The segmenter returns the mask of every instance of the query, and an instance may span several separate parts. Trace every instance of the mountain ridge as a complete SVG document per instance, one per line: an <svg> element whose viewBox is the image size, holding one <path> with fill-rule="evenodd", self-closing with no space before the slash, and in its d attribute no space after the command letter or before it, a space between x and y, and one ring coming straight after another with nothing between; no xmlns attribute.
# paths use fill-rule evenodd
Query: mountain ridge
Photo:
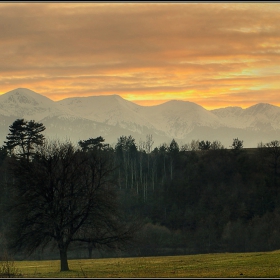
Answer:
<svg viewBox="0 0 280 280"><path fill-rule="evenodd" d="M273 140L280 129L280 107L266 103L258 103L245 109L237 106L231 106L212 110L208 110L200 105L190 101L172 100L158 105L148 106L139 105L125 99L118 95L78 97L69 97L58 101L54 101L47 97L26 88L17 88L0 96L0 141L4 141L8 131L9 122L13 119L20 118L31 119L42 122L46 127L46 135L61 137L68 137L75 142L91 137L103 136L108 143L116 143L118 138L123 135L132 135L137 141L145 139L147 134L152 134L156 145L170 142L173 138L180 144L189 143L193 140L207 140L211 141L218 140L226 147L232 143L232 139L240 136L244 136L244 146L255 147L258 143ZM201 139L195 139L191 137L198 137Z"/></svg>

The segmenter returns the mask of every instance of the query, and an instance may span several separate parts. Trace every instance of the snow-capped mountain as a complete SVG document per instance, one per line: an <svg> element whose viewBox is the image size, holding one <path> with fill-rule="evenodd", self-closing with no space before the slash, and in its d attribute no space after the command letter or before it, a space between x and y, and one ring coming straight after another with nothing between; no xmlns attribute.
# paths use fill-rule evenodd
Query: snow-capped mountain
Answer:
<svg viewBox="0 0 280 280"><path fill-rule="evenodd" d="M69 139L75 141L82 139L81 137L89 138L91 134L89 134L92 129L102 133L107 128L104 124L100 129L100 125L93 121L87 122L87 120L77 115L69 109L61 107L57 102L55 102L48 98L28 89L20 88L8 92L0 96L0 140L2 143L9 132L9 125L11 125L16 118L23 118L27 120L34 120L38 122L42 122L46 127L45 135L51 138Z"/></svg>
<svg viewBox="0 0 280 280"><path fill-rule="evenodd" d="M123 135L132 135L137 141L145 139L147 134L153 134L154 147L165 142L169 143L174 138L180 145L191 142L191 140L207 140L211 141L218 140L227 148L231 145L233 138L237 137L244 141L244 147L256 147L258 143L274 140L280 135L280 108L269 104L260 103L245 109L238 107L229 107L212 110L208 110L197 104L186 101L170 101L160 105L152 106L140 106L124 99L117 95L67 98L56 102L29 89L19 88L6 93L0 96L0 140L2 145L8 133L8 129L15 119L20 118L41 122L46 126L45 135L51 138L69 139L75 142L93 137L103 136L107 142L114 145L119 137Z"/></svg>
<svg viewBox="0 0 280 280"><path fill-rule="evenodd" d="M148 119L145 115L139 113L141 106L128 101L124 99L117 95L112 95L110 96L97 96L83 97L67 98L63 100L56 102L64 109L70 109L74 113L86 119L95 121L115 126L119 126L123 128L128 129L135 132L142 132L142 127L154 128L151 124Z"/></svg>
<svg viewBox="0 0 280 280"><path fill-rule="evenodd" d="M32 118L38 121L46 117L53 116L69 116L74 115L66 108L60 108L55 102L48 98L28 89L23 88L19 88L8 92L0 96L0 115L2 116L11 117L15 116L18 118Z"/></svg>
<svg viewBox="0 0 280 280"><path fill-rule="evenodd" d="M224 125L228 127L232 127L236 128L256 130L256 131L261 130L276 130L280 129L280 108L276 106L264 103L260 103L245 109L238 107L230 107L213 110L211 111L222 120Z"/></svg>
<svg viewBox="0 0 280 280"><path fill-rule="evenodd" d="M164 131L169 137L174 138L183 139L197 126L207 126L213 128L219 128L222 124L217 116L208 111L201 106L191 102L186 101L182 101L172 100L174 101L169 101L160 105L153 106L143 107L141 113L147 116L150 121L155 128L159 130Z"/></svg>

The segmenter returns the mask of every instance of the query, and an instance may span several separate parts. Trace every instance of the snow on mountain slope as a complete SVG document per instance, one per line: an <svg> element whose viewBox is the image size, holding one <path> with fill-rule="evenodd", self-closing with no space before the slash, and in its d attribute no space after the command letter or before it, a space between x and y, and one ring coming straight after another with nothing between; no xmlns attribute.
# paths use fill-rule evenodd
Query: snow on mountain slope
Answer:
<svg viewBox="0 0 280 280"><path fill-rule="evenodd" d="M140 132L142 127L153 128L151 124L145 115L138 114L141 109L141 106L133 103L124 99L117 95L109 95L107 96L97 96L83 97L67 98L57 102L62 108L66 108L70 110L74 113L86 119L104 123L110 125L119 126L123 128L127 128L131 130Z"/></svg>
<svg viewBox="0 0 280 280"><path fill-rule="evenodd" d="M242 115L243 111L244 110L240 107L235 107L237 106L233 107L229 107L211 110L211 112L217 116L224 125L225 126L230 127L241 128L242 125L243 127L243 123L240 122L240 116Z"/></svg>
<svg viewBox="0 0 280 280"><path fill-rule="evenodd" d="M142 107L142 113L146 115L152 124L159 130L165 131L169 136L179 138L183 138L191 131L197 126L208 126L212 128L216 128L222 125L218 117L201 106L191 102L185 101L181 101L173 100L159 105L147 107Z"/></svg>
<svg viewBox="0 0 280 280"><path fill-rule="evenodd" d="M111 141L116 141L121 135L131 135L137 139L145 139L147 134L152 134L156 145L170 142L172 138L183 143L193 140L219 140L229 146L234 137L242 137L248 141L252 139L252 145L257 145L258 142L276 139L280 128L280 107L262 103L243 109L239 107L230 107L213 110L206 110L201 106L191 102L174 100L155 106L140 106L124 99L117 95L67 98L56 102L33 91L26 89L20 88L11 91L0 96L0 140L3 140L8 131L8 126L17 118L39 121L46 125L46 134L63 138L68 137L74 140L87 139L84 137L95 137L102 136Z"/></svg>
<svg viewBox="0 0 280 280"><path fill-rule="evenodd" d="M33 120L40 121L47 117L54 116L58 116L66 118L69 117L74 117L70 110L66 108L59 108L55 102L48 98L28 89L22 88L18 88L0 96L0 115L8 117L14 116L18 118L35 119Z"/></svg>
<svg viewBox="0 0 280 280"><path fill-rule="evenodd" d="M183 138L196 126L209 126L213 128L219 127L221 124L217 116L198 105L194 103L185 101L179 101L173 100L160 105L152 106L140 106L115 95L109 96L97 96L74 98L68 98L57 102L64 108L68 108L76 114L88 119L111 125L118 125L123 128L127 128L131 130L140 132L141 128L145 127L163 132L170 137Z"/></svg>
<svg viewBox="0 0 280 280"><path fill-rule="evenodd" d="M229 127L246 129L257 130L263 130L261 129L267 130L280 129L280 108L276 106L264 103L260 103L245 109L238 107L229 107L212 110L211 112L217 116L225 126Z"/></svg>
<svg viewBox="0 0 280 280"><path fill-rule="evenodd" d="M266 130L271 129L280 129L280 108L276 106L264 103L260 103L255 105L254 105L244 110L243 117L244 124L246 124L248 128L250 128L254 130L258 130L262 129Z"/></svg>

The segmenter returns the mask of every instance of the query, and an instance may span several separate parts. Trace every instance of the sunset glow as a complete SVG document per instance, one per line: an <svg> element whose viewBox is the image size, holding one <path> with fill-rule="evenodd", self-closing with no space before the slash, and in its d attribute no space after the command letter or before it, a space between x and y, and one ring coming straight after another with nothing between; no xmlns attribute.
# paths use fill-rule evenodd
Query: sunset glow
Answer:
<svg viewBox="0 0 280 280"><path fill-rule="evenodd" d="M67 97L117 94L126 99L141 105L156 105L174 99L194 102L208 109L235 106L246 108L257 103L269 103L280 107L280 3L112 3L0 3L1 18L0 45L0 95L16 88L28 88L53 100L60 100Z"/></svg>

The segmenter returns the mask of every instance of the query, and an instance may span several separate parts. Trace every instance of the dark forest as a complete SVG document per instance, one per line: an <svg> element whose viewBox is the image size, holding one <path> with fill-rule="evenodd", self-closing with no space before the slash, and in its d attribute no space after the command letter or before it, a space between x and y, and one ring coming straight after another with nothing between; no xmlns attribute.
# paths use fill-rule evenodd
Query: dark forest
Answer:
<svg viewBox="0 0 280 280"><path fill-rule="evenodd" d="M100 160L104 155L110 163L110 185L114 190L115 196L110 196L110 203L102 198L103 210L117 200L119 208L125 213L139 221L140 226L133 233L133 237L128 234L129 230L122 233L132 242L125 244L117 241L117 246L103 246L102 242L94 243L91 238L69 246L69 258L84 257L172 255L223 252L242 252L275 250L280 248L280 141L276 140L266 143L260 143L257 148L244 149L242 139L234 138L231 147L225 148L219 141L195 140L180 147L174 139L171 143L166 143L154 148L152 135L147 135L145 140L136 143L132 136L120 136L114 148L106 143L106 139L99 137L81 141L75 146L80 155L87 152L87 162L92 158ZM9 137L0 150L0 199L1 208L0 239L2 251L9 250L10 224L14 221L7 209L14 201L15 173L11 172L11 162L36 162L36 154L40 149L35 146L41 146L43 139L31 146L22 153L15 154L15 146L9 148ZM44 249L38 246L28 258L54 258L59 256L50 242ZM16 251L15 258L27 258L26 250L23 248ZM91 236L96 238L95 227L89 223L86 228L92 230ZM76 178L77 184L81 184L80 177ZM100 222L100 228L106 225ZM19 181L23 184L23 176ZM76 195L71 198L76 200Z"/></svg>

